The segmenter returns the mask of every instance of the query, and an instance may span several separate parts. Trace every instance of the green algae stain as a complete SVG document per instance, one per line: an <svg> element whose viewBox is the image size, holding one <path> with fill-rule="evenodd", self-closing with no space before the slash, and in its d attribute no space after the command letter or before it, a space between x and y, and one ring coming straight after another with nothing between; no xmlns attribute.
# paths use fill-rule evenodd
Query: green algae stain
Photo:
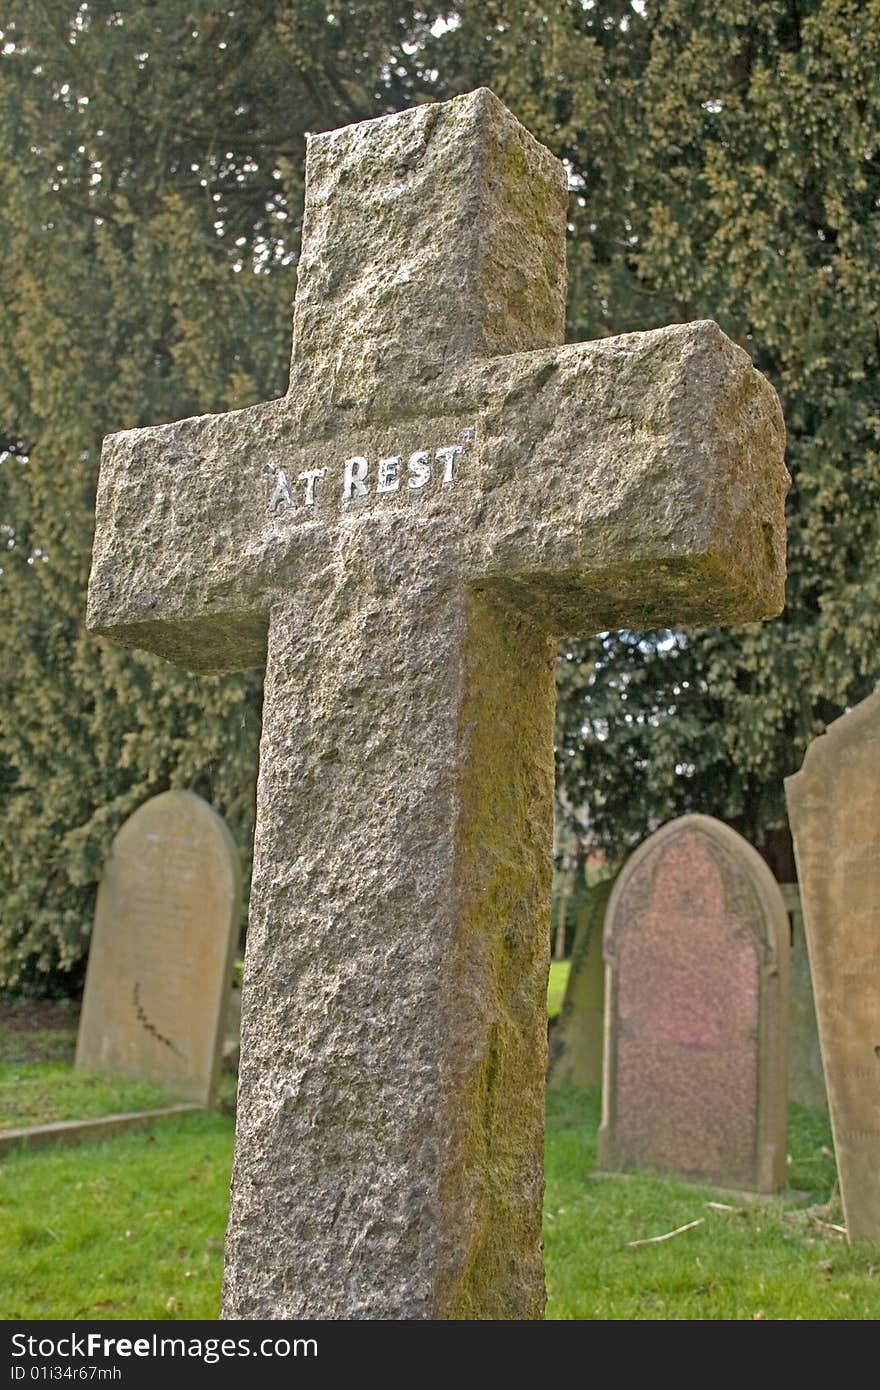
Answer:
<svg viewBox="0 0 880 1390"><path fill-rule="evenodd" d="M455 1136L442 1178L441 1201L447 1222L458 1222L459 1236L439 1283L440 1316L455 1318L541 1318L543 1311L540 1229L543 1182L543 1123L553 784L554 644L533 622L476 595L469 601L460 751L461 772L456 874L460 926L450 965L456 976L455 999L466 999L474 1014L467 1021L468 1042L448 1079L447 1122Z"/></svg>

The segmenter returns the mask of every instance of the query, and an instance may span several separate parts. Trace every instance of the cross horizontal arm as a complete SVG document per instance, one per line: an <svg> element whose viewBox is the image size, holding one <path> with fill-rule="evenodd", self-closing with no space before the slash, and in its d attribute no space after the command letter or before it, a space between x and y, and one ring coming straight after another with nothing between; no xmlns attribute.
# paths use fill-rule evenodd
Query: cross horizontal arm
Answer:
<svg viewBox="0 0 880 1390"><path fill-rule="evenodd" d="M87 607L87 627L119 642L153 652L190 670L200 672L242 669L264 662L268 617L267 595L254 576L261 566L250 550L260 539L259 500L265 500L268 478L263 461L274 448L282 452L286 426L283 398L230 414L193 417L168 424L116 433L104 440L96 506L97 522Z"/></svg>
<svg viewBox="0 0 880 1390"><path fill-rule="evenodd" d="M751 621L776 614L784 604L785 556L784 500L790 479L784 463L785 430L777 394L742 351L709 320L501 359L482 365L479 478L485 581L556 634L571 636L615 627Z"/></svg>
<svg viewBox="0 0 880 1390"><path fill-rule="evenodd" d="M781 505L789 479L783 463L784 429L776 394L741 351L711 321L469 363L449 372L442 384L413 394L410 418L358 426L338 408L322 421L289 397L224 416L207 416L109 437L102 462L88 619L91 628L199 671L234 669L263 662L269 611L282 594L309 580L351 547L418 559L427 548L448 550L448 569L467 584L496 589L561 636L619 626L689 621L697 602L701 621L752 621L779 611L783 601L784 547Z"/></svg>

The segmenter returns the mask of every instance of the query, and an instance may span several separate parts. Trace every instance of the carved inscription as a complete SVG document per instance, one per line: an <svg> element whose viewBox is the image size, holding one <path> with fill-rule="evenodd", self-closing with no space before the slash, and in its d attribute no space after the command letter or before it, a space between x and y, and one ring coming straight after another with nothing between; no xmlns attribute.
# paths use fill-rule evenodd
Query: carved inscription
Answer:
<svg viewBox="0 0 880 1390"><path fill-rule="evenodd" d="M390 453L373 459L364 454L353 454L341 460L337 467L318 467L297 472L271 464L266 465L273 481L267 511L274 514L315 508L318 500L329 492L345 505L357 505L371 496L380 496L399 492L421 494L435 486L446 489L456 483L468 446L474 439L474 428L462 431L462 442L428 449L422 448L410 452Z"/></svg>

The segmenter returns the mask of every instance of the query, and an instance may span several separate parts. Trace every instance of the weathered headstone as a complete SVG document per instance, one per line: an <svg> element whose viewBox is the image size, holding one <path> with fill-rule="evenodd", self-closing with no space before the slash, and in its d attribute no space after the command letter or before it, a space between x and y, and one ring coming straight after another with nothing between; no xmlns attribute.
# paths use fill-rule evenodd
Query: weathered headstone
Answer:
<svg viewBox="0 0 880 1390"><path fill-rule="evenodd" d="M530 1318L542 1316L541 1218L556 635L614 627L740 621L778 612L783 596L783 424L774 392L712 322L564 347L566 172L487 90L310 138L290 387L286 397L248 410L111 436L102 459L89 607L90 627L204 672L267 661L250 922L246 955L237 1137L222 1311L229 1318Z"/></svg>
<svg viewBox="0 0 880 1390"><path fill-rule="evenodd" d="M224 1069L237 1073L239 1064L241 1023L241 994L240 987L234 983L229 995L225 1018L224 1035L222 1045L222 1061Z"/></svg>
<svg viewBox="0 0 880 1390"><path fill-rule="evenodd" d="M595 1087L601 1086L603 1061L605 970L602 945L604 918L614 879L608 878L590 887L585 903L576 912L576 932L572 949L570 970L562 1008L551 1038L548 1084L553 1090L568 1086Z"/></svg>
<svg viewBox="0 0 880 1390"><path fill-rule="evenodd" d="M123 825L115 837L98 892L76 1051L76 1066L160 1082L179 1097L207 1105L213 1096L219 1072L224 1022L240 923L241 880L237 848L224 822L201 797L186 791L170 791L146 801Z"/></svg>
<svg viewBox="0 0 880 1390"><path fill-rule="evenodd" d="M605 1067L598 1161L607 1169L649 1168L709 1179L748 1190L771 1192L784 1184L786 1156L789 925L779 888L762 857L732 829L705 815L687 815L656 831L629 859L620 874L605 919L605 952L607 961Z"/></svg>
<svg viewBox="0 0 880 1390"><path fill-rule="evenodd" d="M799 889L798 884L780 884L791 927L789 1029L789 1100L802 1105L827 1111L827 1099L809 961Z"/></svg>
<svg viewBox="0 0 880 1390"><path fill-rule="evenodd" d="M801 771L785 780L786 796L794 843L833 1136L848 1239L880 1240L880 823L880 694L875 694L835 721L808 748Z"/></svg>

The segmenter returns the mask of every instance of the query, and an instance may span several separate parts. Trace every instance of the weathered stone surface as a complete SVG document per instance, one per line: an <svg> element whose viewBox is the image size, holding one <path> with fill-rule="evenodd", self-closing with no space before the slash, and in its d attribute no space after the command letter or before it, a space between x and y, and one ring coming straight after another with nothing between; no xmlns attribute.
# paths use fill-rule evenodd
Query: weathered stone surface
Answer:
<svg viewBox="0 0 880 1390"><path fill-rule="evenodd" d="M568 1086L597 1087L601 1085L603 1066L605 967L602 948L604 919L614 880L609 878L598 883L590 889L587 901L577 914L569 977L559 1018L551 1037L548 1085L554 1090Z"/></svg>
<svg viewBox="0 0 880 1390"><path fill-rule="evenodd" d="M605 919L605 952L607 961L605 1067L599 1162L605 1168L657 1168L759 1191L777 1190L785 1181L789 925L780 892L765 862L745 840L724 824L698 814L675 820L649 838L629 860L619 876Z"/></svg>
<svg viewBox="0 0 880 1390"><path fill-rule="evenodd" d="M555 635L629 624L760 619L782 604L784 463L782 420L773 390L711 322L563 348L565 171L486 90L311 139L290 390L284 399L245 411L111 436L102 461L88 619L94 629L206 672L267 660L253 883L244 985L238 1124L223 1309L232 1318L533 1318L544 1307L540 1241Z"/></svg>
<svg viewBox="0 0 880 1390"><path fill-rule="evenodd" d="M780 884L791 927L789 1030L789 1101L827 1111L827 1099L809 961L799 889L798 884Z"/></svg>
<svg viewBox="0 0 880 1390"><path fill-rule="evenodd" d="M833 723L808 748L801 771L785 780L786 795L793 836L832 1129L848 1238L880 1240L880 932L877 927L880 898L880 856L877 843L880 820L880 694L873 695Z"/></svg>
<svg viewBox="0 0 880 1390"><path fill-rule="evenodd" d="M207 1104L213 1095L218 1077L225 1011L240 923L241 887L238 851L224 822L203 799L187 791L169 791L146 802L125 823L116 835L99 887L77 1043L76 1066L156 1081L187 1100Z"/></svg>

